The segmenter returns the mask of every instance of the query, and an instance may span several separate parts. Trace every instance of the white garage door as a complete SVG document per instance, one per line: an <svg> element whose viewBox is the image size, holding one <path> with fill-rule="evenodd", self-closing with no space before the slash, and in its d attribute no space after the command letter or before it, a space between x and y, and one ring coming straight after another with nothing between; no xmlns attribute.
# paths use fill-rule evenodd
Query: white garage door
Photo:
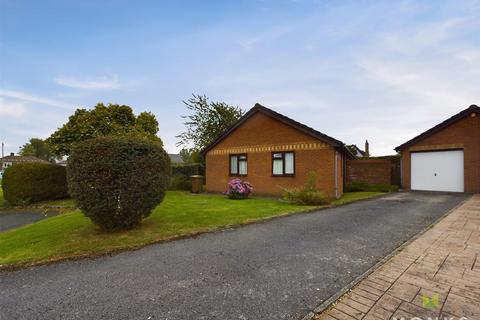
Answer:
<svg viewBox="0 0 480 320"><path fill-rule="evenodd" d="M464 159L463 150L455 150L453 151L419 152L411 153L411 190L417 190L440 191L464 192Z"/></svg>

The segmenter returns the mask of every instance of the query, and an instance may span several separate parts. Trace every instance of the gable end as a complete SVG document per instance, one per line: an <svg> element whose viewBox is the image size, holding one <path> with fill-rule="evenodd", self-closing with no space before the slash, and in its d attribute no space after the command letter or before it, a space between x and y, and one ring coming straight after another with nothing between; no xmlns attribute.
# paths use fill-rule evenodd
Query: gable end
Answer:
<svg viewBox="0 0 480 320"><path fill-rule="evenodd" d="M340 148L349 155L352 156L350 152L345 148L343 142L339 141L314 129L292 119L274 111L261 105L257 103L253 108L252 108L244 115L232 126L228 129L218 138L207 147L201 151L201 154L205 156L207 152L213 148L256 113L260 112L279 121L304 133L322 141L336 148Z"/></svg>

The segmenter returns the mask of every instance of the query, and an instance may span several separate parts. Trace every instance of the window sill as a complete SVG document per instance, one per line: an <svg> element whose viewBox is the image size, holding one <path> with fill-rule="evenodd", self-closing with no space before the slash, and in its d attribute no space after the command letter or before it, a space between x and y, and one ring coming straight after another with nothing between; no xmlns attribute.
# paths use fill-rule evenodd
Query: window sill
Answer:
<svg viewBox="0 0 480 320"><path fill-rule="evenodd" d="M290 174L276 175L272 174L271 177L287 177L294 178L295 176L295 174Z"/></svg>

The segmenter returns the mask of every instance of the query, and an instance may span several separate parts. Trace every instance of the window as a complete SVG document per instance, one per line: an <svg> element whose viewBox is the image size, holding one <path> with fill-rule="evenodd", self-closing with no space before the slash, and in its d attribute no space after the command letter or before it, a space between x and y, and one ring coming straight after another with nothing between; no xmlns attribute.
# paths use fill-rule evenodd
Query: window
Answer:
<svg viewBox="0 0 480 320"><path fill-rule="evenodd" d="M248 171L248 166L247 155L245 154L238 154L236 155L230 155L230 162L229 166L230 170L230 175L233 176L243 176L247 175Z"/></svg>
<svg viewBox="0 0 480 320"><path fill-rule="evenodd" d="M294 152L273 152L272 155L272 176L291 176L295 175L295 156Z"/></svg>

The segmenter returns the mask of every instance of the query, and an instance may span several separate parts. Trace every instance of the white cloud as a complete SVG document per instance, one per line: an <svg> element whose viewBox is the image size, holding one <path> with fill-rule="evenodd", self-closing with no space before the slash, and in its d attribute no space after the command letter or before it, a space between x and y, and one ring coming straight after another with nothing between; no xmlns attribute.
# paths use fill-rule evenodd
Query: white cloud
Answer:
<svg viewBox="0 0 480 320"><path fill-rule="evenodd" d="M8 101L1 97L0 98L0 117L11 117L18 118L24 115L26 110L23 104L21 103L12 102Z"/></svg>
<svg viewBox="0 0 480 320"><path fill-rule="evenodd" d="M25 102L61 108L66 109L71 109L73 106L70 104L52 99L33 95L21 91L9 90L0 89L0 97L15 99Z"/></svg>
<svg viewBox="0 0 480 320"><path fill-rule="evenodd" d="M79 89L92 89L96 90L109 89L117 89L120 87L119 78L116 74L110 77L104 76L99 78L91 79L79 79L72 77L60 77L53 79L56 83L62 86Z"/></svg>

